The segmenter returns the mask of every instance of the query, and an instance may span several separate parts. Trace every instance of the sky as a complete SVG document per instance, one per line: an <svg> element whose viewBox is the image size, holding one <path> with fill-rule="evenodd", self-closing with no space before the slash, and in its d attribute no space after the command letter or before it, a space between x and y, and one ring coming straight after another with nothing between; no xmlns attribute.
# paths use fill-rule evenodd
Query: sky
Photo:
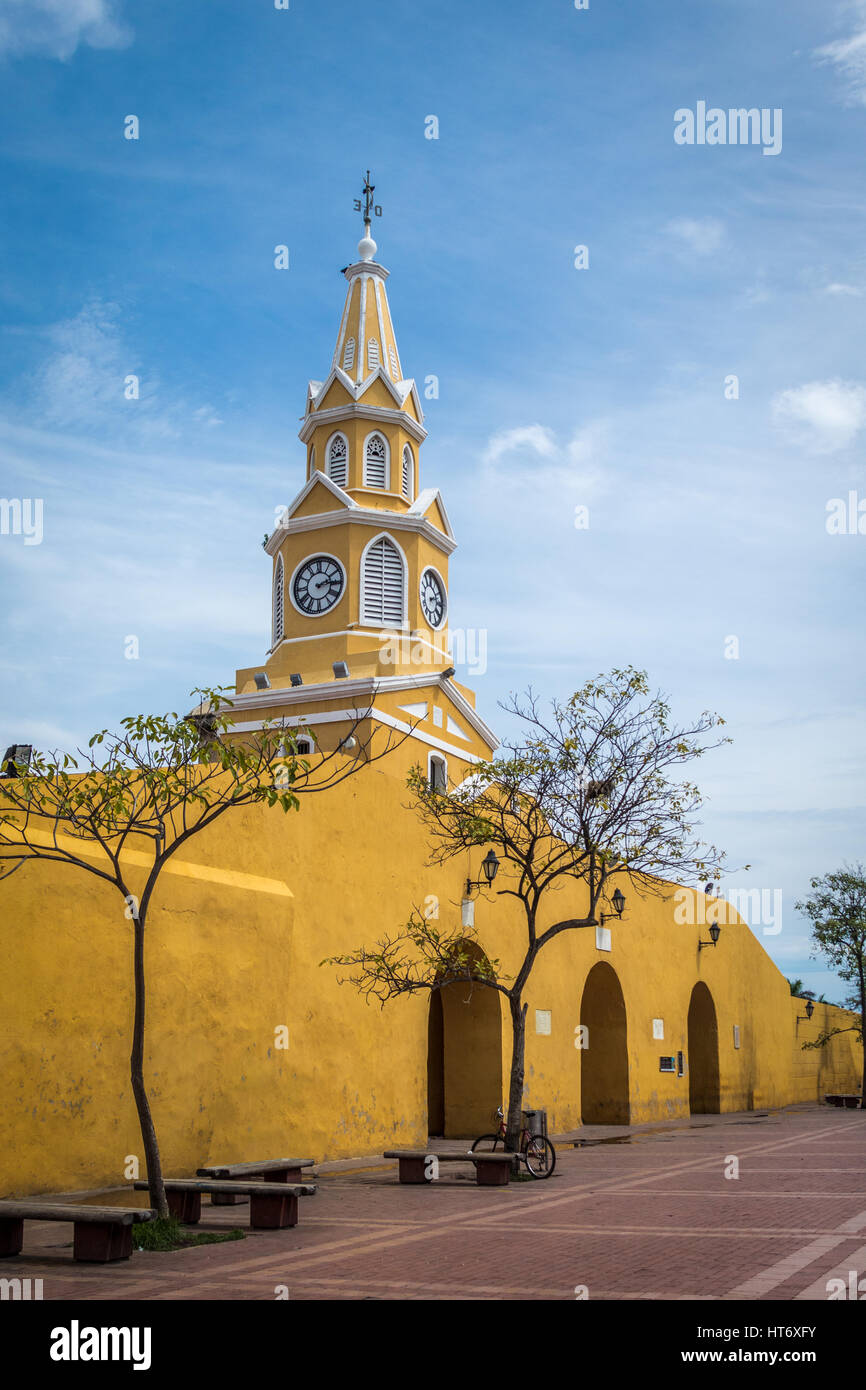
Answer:
<svg viewBox="0 0 866 1390"><path fill-rule="evenodd" d="M813 877L865 858L863 607L866 524L866 187L866 1L713 0L681 7L622 0L569 1L389 0L367 7L336 0L73 0L0 0L0 495L23 506L3 513L0 740L72 749L128 713L183 708L192 688L228 683L269 648L271 564L259 543L304 481L304 450L297 438L308 380L327 375L360 226L352 204L370 167L383 213L374 221L404 368L420 385L435 375L439 397L427 399L421 485L441 487L460 546L450 562L451 626L487 643L485 670L457 668L496 731L512 732L497 703L531 684L543 699L565 697L595 673L630 664L646 670L682 722L716 709L733 741L698 764L705 839L725 847L733 869L720 890L760 889L774 908L749 917L755 934L785 974L839 1002L849 988L810 954L807 923L795 908ZM682 142L684 113L744 108L766 112L760 143ZM289 269L274 267L277 245L289 247ZM125 398L128 377L139 377L139 399Z"/></svg>

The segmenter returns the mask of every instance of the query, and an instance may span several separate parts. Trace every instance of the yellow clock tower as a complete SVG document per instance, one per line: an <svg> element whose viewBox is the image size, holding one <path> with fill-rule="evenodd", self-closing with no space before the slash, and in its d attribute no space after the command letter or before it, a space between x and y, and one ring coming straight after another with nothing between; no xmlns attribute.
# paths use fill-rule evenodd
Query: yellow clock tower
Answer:
<svg viewBox="0 0 866 1390"><path fill-rule="evenodd" d="M498 740L475 712L475 694L455 681L448 636L448 561L457 544L438 488L422 488L420 451L427 434L415 381L404 376L386 290L388 271L376 261L377 246L371 235L372 192L368 174L364 189L364 234L358 245L358 259L343 271L348 286L330 369L324 381L310 381L300 438L306 449L306 479L265 544L272 561L272 643L264 666L239 670L234 700L236 728L252 731L265 717L308 728L321 749L333 748L346 733L346 724L368 709L372 721L406 732L426 746L431 777L455 779L460 764L491 757Z"/></svg>

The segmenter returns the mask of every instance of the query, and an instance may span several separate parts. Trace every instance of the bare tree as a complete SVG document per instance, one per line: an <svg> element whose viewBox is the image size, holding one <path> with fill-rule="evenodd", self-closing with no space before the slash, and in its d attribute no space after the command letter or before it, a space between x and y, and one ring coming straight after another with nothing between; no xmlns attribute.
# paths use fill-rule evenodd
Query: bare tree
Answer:
<svg viewBox="0 0 866 1390"><path fill-rule="evenodd" d="M372 732L363 743L358 733L371 711L359 711L339 747L330 752L298 753L298 736L312 737L308 729L290 728L277 721L264 721L261 731L242 737L232 733L231 702L220 688L192 692L202 698L198 713L188 715L134 716L121 720L121 733L97 732L76 758L64 753L33 753L27 762L12 758L0 787L0 882L32 860L74 867L114 887L124 900L124 919L132 922L134 1003L130 1072L146 1161L151 1203L161 1217L168 1215L159 1148L144 1078L146 999L145 946L147 915L163 869L178 849L230 811L258 802L287 811L299 809L302 796L331 790L366 765L386 755L398 741L389 732L374 752ZM130 892L127 851L151 857L141 895Z"/></svg>
<svg viewBox="0 0 866 1390"><path fill-rule="evenodd" d="M507 1145L517 1147L523 1101L526 1004L522 998L537 957L558 935L596 925L620 883L631 884L639 893L666 894L671 880L715 878L721 872L724 856L694 836L702 797L694 783L677 779L678 770L728 739L706 740L723 719L706 711L685 728L673 725L668 703L661 693L651 694L646 673L630 667L591 679L564 704L554 701L544 716L532 691L504 705L525 727L522 739L504 744L502 755L479 765L461 785L446 791L436 790L417 767L409 780L416 807L432 839L431 863L442 864L478 845L491 844L504 856L508 882L494 891L520 901L523 919L523 956L514 979L502 979L499 962L488 958L463 928L442 928L415 909L405 927L375 945L321 963L351 970L342 980L383 1004L394 996L441 989L458 979L497 990L508 1003L513 1039L508 1104ZM583 886L585 915L558 919L549 897L571 880Z"/></svg>

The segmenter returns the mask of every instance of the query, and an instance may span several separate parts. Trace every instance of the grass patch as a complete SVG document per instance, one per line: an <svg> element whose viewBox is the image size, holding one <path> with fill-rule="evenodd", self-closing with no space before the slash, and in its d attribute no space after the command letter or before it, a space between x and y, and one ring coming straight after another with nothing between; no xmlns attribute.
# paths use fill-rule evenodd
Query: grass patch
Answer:
<svg viewBox="0 0 866 1390"><path fill-rule="evenodd" d="M135 1250L170 1251L196 1246L243 1239L245 1234L242 1230L236 1229L229 1231L195 1231L187 1229L174 1216L145 1223L134 1223L132 1229L132 1242Z"/></svg>

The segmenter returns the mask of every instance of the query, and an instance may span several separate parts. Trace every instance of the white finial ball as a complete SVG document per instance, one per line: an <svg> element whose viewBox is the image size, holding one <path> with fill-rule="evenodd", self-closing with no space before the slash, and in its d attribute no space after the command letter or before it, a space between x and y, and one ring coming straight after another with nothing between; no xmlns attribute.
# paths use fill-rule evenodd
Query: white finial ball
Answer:
<svg viewBox="0 0 866 1390"><path fill-rule="evenodd" d="M364 262L372 262L378 249L376 243L369 234L365 234L358 244L358 252L360 260Z"/></svg>

